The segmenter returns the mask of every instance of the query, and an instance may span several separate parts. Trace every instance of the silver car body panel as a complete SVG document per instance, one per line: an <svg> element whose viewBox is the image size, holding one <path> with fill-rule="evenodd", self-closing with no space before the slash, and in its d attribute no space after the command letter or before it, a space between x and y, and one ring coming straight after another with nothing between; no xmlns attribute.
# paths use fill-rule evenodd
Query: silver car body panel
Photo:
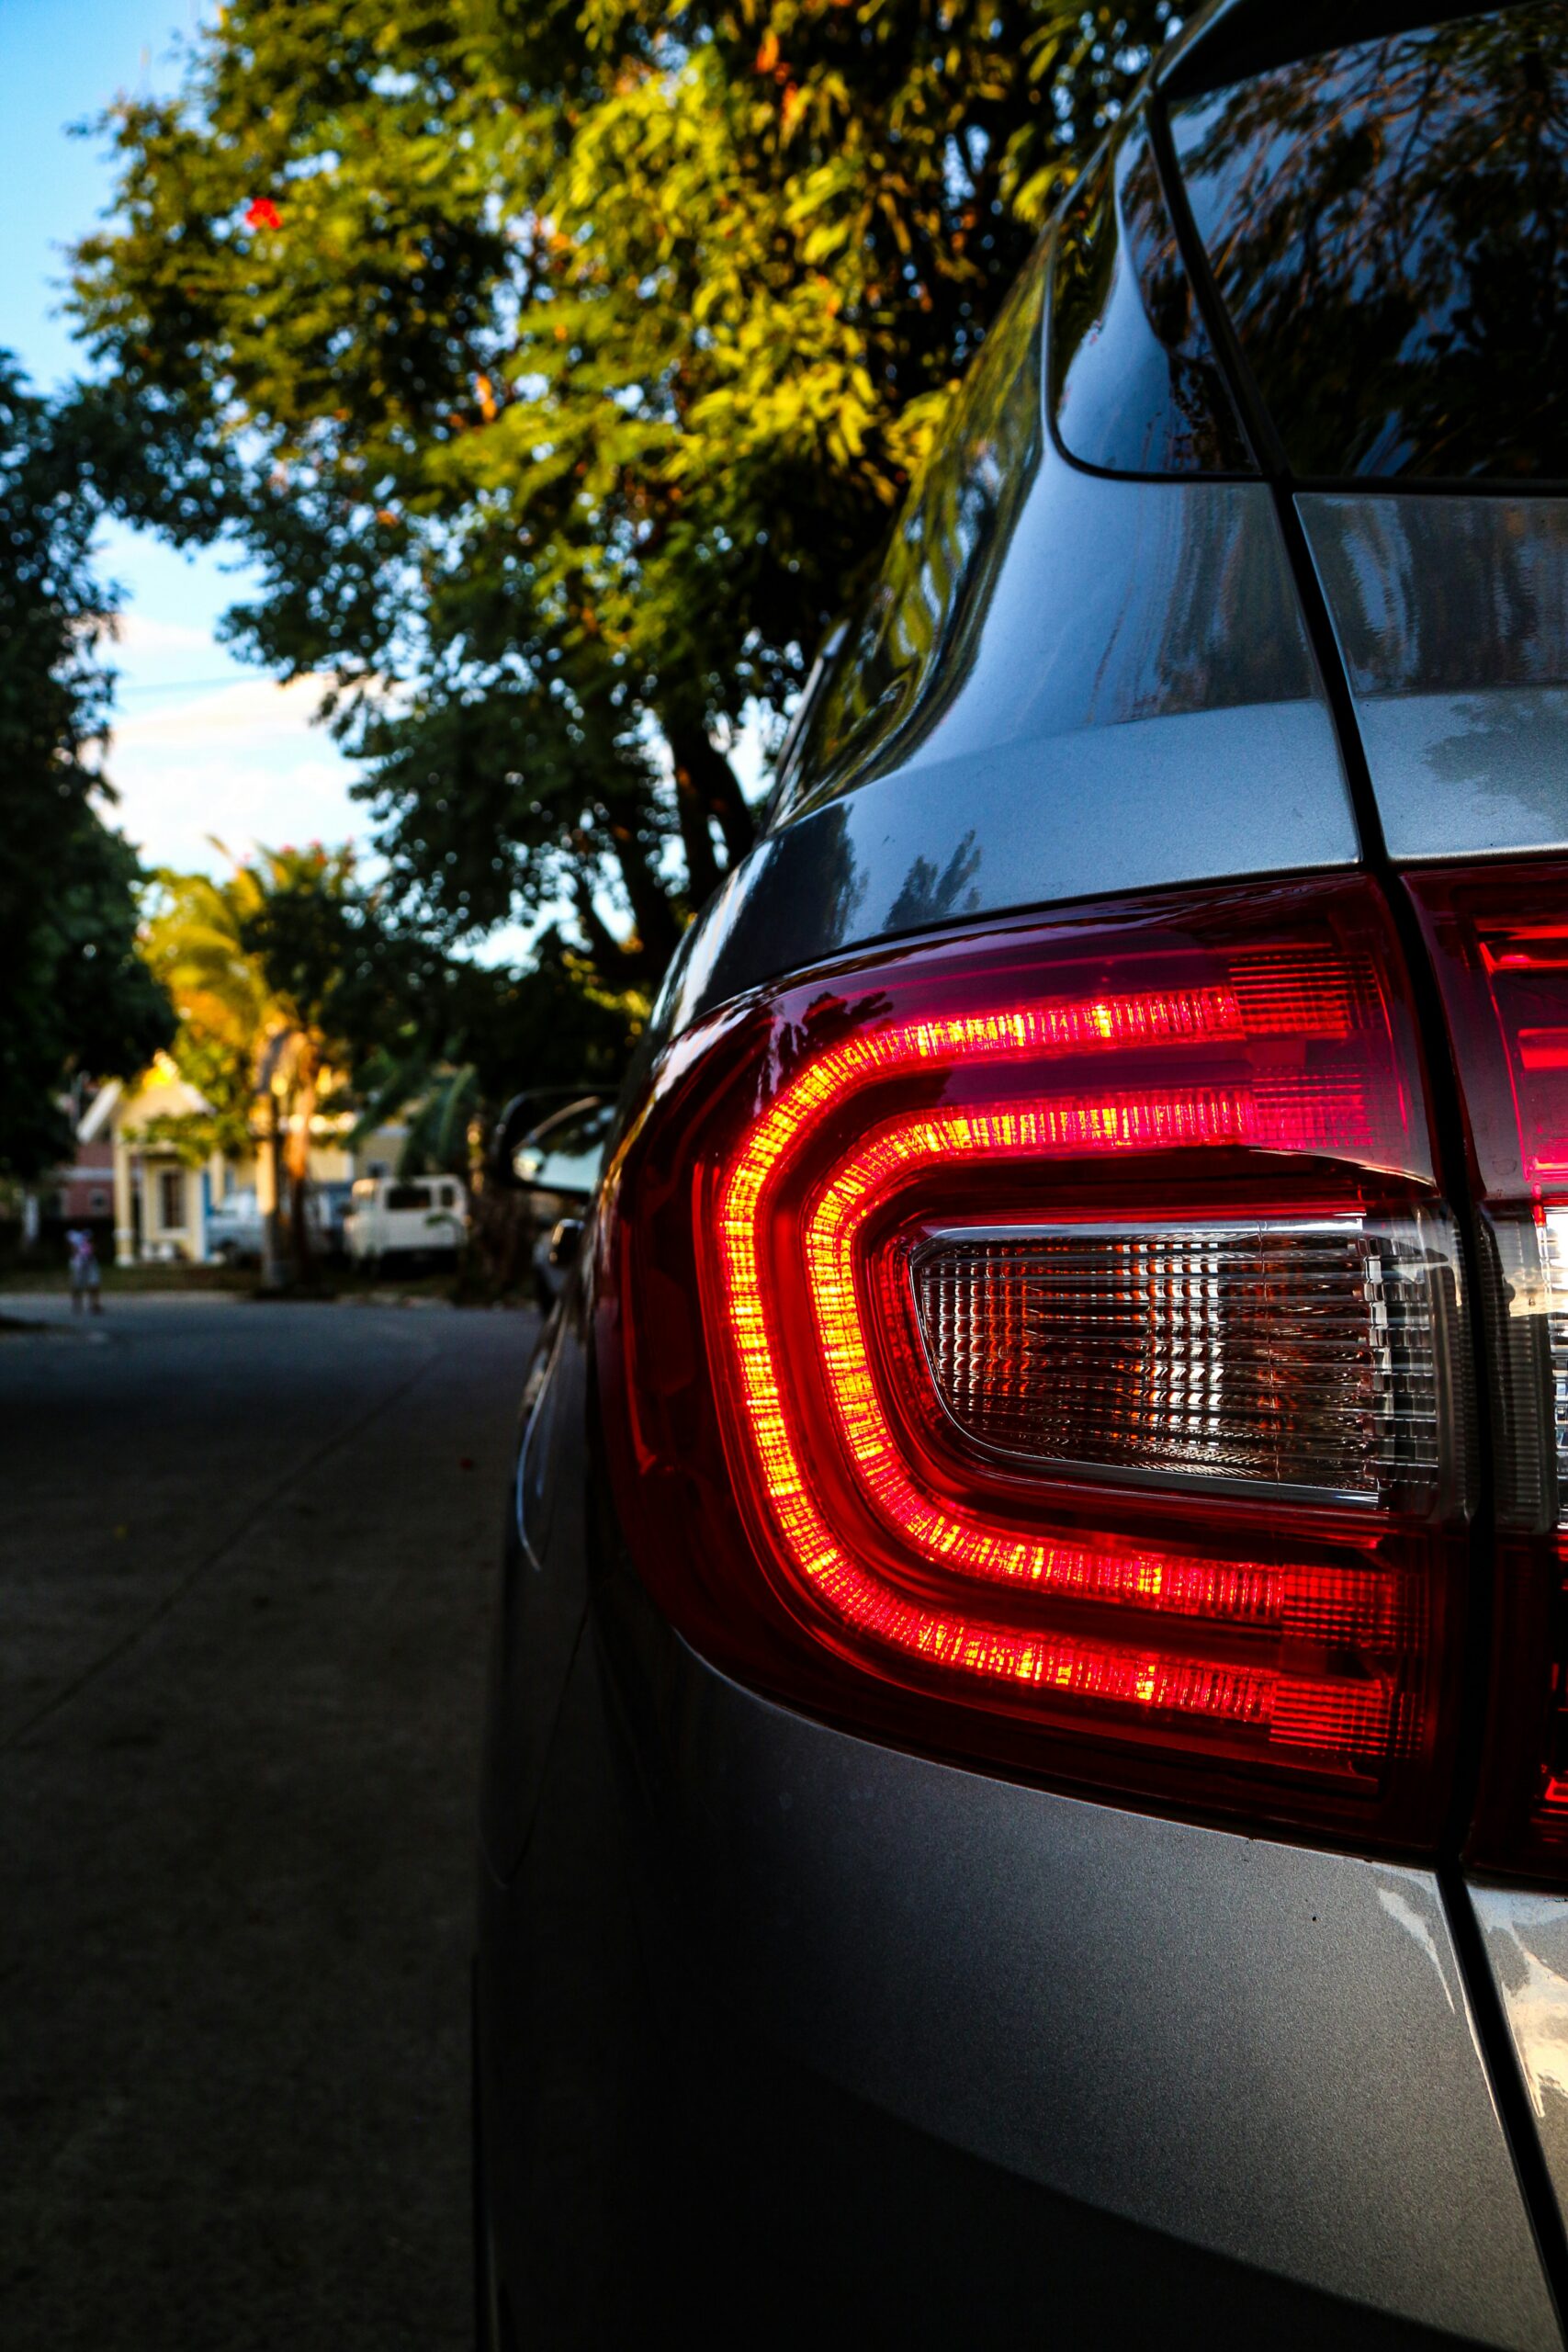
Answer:
<svg viewBox="0 0 1568 2352"><path fill-rule="evenodd" d="M1033 478L968 640L964 675L893 769L815 794L808 782L722 888L683 953L660 1008L670 1032L762 980L853 947L953 921L1071 899L1216 879L1349 866L1360 856L1358 831L1329 713L1297 602L1269 490L1257 482L1116 481L1085 474L1043 436Z"/></svg>
<svg viewBox="0 0 1568 2352"><path fill-rule="evenodd" d="M948 2143L1134 2221L1312 2286L1489 2344L1546 2348L1562 2339L1500 2121L1437 1881L1429 1872L1214 1830L990 1779L848 1736L745 1692L683 1649L670 1790L670 1880L689 1891L703 1971L804 2064Z"/></svg>
<svg viewBox="0 0 1568 2352"><path fill-rule="evenodd" d="M1568 848L1568 499L1499 494L1302 493L1296 501L1338 641L1389 853L1398 862Z"/></svg>
<svg viewBox="0 0 1568 2352"><path fill-rule="evenodd" d="M1568 1897L1509 1886L1478 1883L1472 1886L1472 1898L1559 2209L1568 2221Z"/></svg>

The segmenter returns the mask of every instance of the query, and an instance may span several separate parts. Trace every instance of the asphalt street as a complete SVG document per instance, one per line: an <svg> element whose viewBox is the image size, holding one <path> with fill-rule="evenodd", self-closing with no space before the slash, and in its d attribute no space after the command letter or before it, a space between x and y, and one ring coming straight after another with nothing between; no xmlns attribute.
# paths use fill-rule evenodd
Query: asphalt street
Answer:
<svg viewBox="0 0 1568 2352"><path fill-rule="evenodd" d="M0 1336L0 2340L9 2351L437 2346L469 2345L468 2027L475 1781L488 1611L531 1315L171 1296L111 1302L100 1324L71 1328L63 1300L0 1302L46 1329Z"/></svg>

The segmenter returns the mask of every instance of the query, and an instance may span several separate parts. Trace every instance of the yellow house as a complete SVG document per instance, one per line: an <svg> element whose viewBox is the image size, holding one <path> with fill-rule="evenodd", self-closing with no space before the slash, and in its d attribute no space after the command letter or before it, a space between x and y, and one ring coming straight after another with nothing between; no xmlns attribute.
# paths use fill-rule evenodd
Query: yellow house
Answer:
<svg viewBox="0 0 1568 2352"><path fill-rule="evenodd" d="M77 1128L81 1143L112 1139L116 1263L123 1265L150 1261L203 1261L209 1257L208 1223L212 1209L236 1193L254 1189L264 1215L273 1207L270 1155L254 1148L235 1159L215 1151L198 1166L190 1166L171 1145L148 1135L149 1127L161 1119L205 1114L211 1106L162 1053L135 1081L110 1080L99 1090ZM349 1148L350 1117L317 1115L313 1122L308 1170L313 1185L348 1185L358 1176L391 1173L397 1164L407 1131L401 1122L386 1123L355 1149Z"/></svg>
<svg viewBox="0 0 1568 2352"><path fill-rule="evenodd" d="M112 1140L116 1261L123 1265L149 1259L203 1259L206 1255L206 1214L215 1195L213 1163L196 1170L185 1164L173 1148L149 1140L144 1131L154 1119L204 1113L210 1106L162 1054L138 1081L111 1080L99 1090L78 1126L78 1140L89 1144L107 1135Z"/></svg>

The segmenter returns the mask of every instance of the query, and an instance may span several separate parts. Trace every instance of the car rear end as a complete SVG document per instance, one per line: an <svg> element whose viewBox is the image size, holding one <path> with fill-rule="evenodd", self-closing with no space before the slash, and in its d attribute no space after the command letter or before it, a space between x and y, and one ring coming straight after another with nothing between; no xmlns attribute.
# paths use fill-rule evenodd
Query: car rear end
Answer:
<svg viewBox="0 0 1568 2352"><path fill-rule="evenodd" d="M587 1245L530 1374L489 1720L478 2022L485 2325L495 2342L610 2343L674 2322L701 2340L1141 2341L1561 2344L1568 2158L1568 1826L1563 1544L1568 1465L1568 537L1557 227L1568 215L1568 27L1535 4L1466 19L1419 9L1211 10L1182 40L1062 211L990 333L863 616L814 681L754 851L687 938L614 1139Z"/></svg>

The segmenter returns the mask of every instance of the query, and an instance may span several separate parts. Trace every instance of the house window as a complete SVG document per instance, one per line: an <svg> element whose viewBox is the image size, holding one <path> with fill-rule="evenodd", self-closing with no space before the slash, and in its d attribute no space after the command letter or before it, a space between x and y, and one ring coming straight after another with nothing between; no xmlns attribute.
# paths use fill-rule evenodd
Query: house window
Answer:
<svg viewBox="0 0 1568 2352"><path fill-rule="evenodd" d="M183 1169L170 1169L159 1171L158 1185L159 1220L161 1228L165 1231L183 1229L185 1223L185 1176Z"/></svg>
<svg viewBox="0 0 1568 2352"><path fill-rule="evenodd" d="M100 1215L106 1212L107 1205L107 1198L106 1191L102 1188L92 1188L89 1196L89 1213L93 1215Z"/></svg>

